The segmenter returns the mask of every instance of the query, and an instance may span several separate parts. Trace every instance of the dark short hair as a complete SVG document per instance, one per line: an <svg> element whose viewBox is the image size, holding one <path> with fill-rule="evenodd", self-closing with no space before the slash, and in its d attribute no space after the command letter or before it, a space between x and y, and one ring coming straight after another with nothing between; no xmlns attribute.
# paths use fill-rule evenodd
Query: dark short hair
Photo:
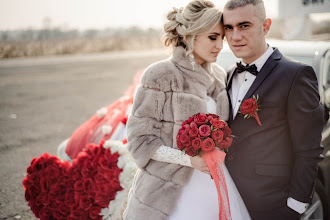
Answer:
<svg viewBox="0 0 330 220"><path fill-rule="evenodd" d="M262 1L264 0L229 0L225 5L225 9L232 10L236 8L244 6L249 4L253 4L254 6L259 4L264 2Z"/></svg>
<svg viewBox="0 0 330 220"><path fill-rule="evenodd" d="M255 7L255 14L258 18L259 16L260 21L262 21L266 18L266 14L263 0L228 0L224 7L226 11L227 10L233 10L239 7L242 7L251 4Z"/></svg>

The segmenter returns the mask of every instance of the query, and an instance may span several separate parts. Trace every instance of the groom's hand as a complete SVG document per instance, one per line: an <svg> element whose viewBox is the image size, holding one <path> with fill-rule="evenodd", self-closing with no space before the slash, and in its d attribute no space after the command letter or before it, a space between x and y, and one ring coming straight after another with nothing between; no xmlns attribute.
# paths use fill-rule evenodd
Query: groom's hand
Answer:
<svg viewBox="0 0 330 220"><path fill-rule="evenodd" d="M191 162L191 166L192 168L200 170L200 171L210 175L210 172L203 158L199 155L192 157L190 157Z"/></svg>

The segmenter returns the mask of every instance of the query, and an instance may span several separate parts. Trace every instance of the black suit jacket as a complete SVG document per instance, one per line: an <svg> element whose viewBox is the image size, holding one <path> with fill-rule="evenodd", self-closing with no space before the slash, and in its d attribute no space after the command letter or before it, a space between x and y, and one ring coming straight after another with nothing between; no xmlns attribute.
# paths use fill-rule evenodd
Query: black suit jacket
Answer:
<svg viewBox="0 0 330 220"><path fill-rule="evenodd" d="M262 124L261 128L253 117L245 119L239 112L234 120L230 117L229 124L235 137L226 157L226 165L249 211L265 211L286 206L287 197L291 197L302 202L310 202L317 173L317 164L321 159L320 155L324 148L320 145L323 126L323 108L320 104L319 97L317 79L314 71L311 67L283 56L276 48L273 53L265 63L243 100L243 102L254 95L259 95L260 107L258 114ZM228 85L230 90L233 70L229 74Z"/></svg>

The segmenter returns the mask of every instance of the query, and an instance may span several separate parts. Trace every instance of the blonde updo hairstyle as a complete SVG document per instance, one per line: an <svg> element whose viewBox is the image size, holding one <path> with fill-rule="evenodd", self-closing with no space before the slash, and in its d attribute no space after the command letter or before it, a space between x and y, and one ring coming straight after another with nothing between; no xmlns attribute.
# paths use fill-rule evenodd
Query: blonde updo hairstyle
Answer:
<svg viewBox="0 0 330 220"><path fill-rule="evenodd" d="M195 39L198 35L202 34L212 29L221 22L222 17L222 13L212 2L205 0L193 0L184 8L179 9L173 8L167 15L167 21L164 26L164 34L163 38L165 46L171 46L174 48L180 46L184 47L187 51L187 55L192 52L194 48L193 43Z"/></svg>

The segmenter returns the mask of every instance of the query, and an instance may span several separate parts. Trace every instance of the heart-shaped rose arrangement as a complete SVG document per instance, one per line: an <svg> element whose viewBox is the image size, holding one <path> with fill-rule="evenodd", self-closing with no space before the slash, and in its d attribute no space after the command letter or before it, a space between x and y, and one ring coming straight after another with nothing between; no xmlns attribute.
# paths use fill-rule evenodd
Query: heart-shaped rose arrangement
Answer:
<svg viewBox="0 0 330 220"><path fill-rule="evenodd" d="M27 177L23 180L23 184L25 191L25 198L36 217L42 219L103 219L122 219L122 213L126 206L127 196L129 190L131 186L134 175L137 169L136 165L130 156L124 144L120 141L101 141L100 145L91 144L85 149L70 163L66 161L62 161L58 158L47 153L43 154L40 158L33 158L30 165L27 169Z"/></svg>

